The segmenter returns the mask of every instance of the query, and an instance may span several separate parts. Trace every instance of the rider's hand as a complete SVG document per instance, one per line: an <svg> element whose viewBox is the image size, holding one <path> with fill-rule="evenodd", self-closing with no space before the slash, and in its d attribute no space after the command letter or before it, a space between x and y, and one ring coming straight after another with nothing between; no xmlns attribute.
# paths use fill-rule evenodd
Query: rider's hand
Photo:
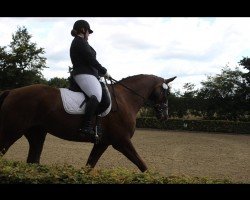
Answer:
<svg viewBox="0 0 250 200"><path fill-rule="evenodd" d="M104 76L105 79L110 79L111 77L108 73L107 71L106 74Z"/></svg>

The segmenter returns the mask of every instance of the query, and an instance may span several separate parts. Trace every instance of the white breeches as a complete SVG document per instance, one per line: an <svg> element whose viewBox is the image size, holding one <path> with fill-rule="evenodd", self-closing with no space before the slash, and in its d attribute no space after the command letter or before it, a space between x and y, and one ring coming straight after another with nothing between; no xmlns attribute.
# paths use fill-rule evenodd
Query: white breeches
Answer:
<svg viewBox="0 0 250 200"><path fill-rule="evenodd" d="M100 104L102 96L102 88L100 83L96 77L92 75L86 74L79 74L75 76L74 75L74 79L81 89L85 92L88 97L92 97L90 96L95 95Z"/></svg>

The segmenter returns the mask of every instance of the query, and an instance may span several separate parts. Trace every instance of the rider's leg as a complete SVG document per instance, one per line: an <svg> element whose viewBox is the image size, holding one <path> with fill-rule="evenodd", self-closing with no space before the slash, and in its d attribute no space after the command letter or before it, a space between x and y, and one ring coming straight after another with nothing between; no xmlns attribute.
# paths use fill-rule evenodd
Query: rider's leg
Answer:
<svg viewBox="0 0 250 200"><path fill-rule="evenodd" d="M92 95L86 104L85 111L84 119L83 121L83 125L81 131L82 133L91 135L95 135L93 128L92 120L96 113L99 103L95 95Z"/></svg>
<svg viewBox="0 0 250 200"><path fill-rule="evenodd" d="M93 131L92 120L95 115L99 104L101 100L102 94L102 90L100 82L99 82L95 76L91 75L84 74L80 74L75 76L74 77L74 78L76 82L89 98L88 102L86 103L85 112L83 123L83 128L82 126L81 132L85 134L93 135L96 133Z"/></svg>

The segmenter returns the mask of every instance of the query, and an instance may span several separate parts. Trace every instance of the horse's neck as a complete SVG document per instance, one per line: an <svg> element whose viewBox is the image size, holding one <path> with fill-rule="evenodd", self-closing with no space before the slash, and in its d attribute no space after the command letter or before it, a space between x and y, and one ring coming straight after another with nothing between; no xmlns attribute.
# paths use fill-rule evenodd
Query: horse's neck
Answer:
<svg viewBox="0 0 250 200"><path fill-rule="evenodd" d="M145 100L147 100L152 92L153 89L155 84L155 80L154 77L144 76L136 78L137 77L125 80L121 82L121 83L129 88L134 91L134 92L127 90L129 89L124 88L127 103L132 107L134 112L137 113L144 104L145 102ZM138 95L134 94L137 93Z"/></svg>

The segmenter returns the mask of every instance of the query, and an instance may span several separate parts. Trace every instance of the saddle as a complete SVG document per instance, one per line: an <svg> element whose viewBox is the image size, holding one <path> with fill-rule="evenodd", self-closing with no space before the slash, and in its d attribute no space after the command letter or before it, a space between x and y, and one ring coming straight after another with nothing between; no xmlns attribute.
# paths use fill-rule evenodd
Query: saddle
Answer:
<svg viewBox="0 0 250 200"><path fill-rule="evenodd" d="M111 107L111 99L109 91L105 83L101 81L100 82L102 89L102 98L97 110L97 115L100 115L102 118L102 115L106 115L108 114L103 112L107 111L107 109L110 110L107 108ZM89 98L85 93L85 92L81 90L81 89L75 81L73 77L71 75L69 78L69 85L68 90L72 91L73 92L79 92L84 94L84 100L83 98L81 105L80 103L80 107L81 109L84 105L89 99Z"/></svg>

